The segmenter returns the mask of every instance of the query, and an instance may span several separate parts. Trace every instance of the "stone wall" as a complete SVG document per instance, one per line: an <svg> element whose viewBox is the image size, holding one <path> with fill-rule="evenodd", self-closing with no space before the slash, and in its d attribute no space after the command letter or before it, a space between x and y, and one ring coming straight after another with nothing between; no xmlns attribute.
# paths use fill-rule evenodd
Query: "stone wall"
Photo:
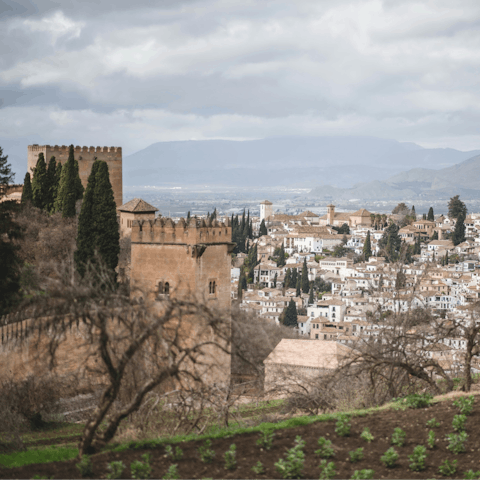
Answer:
<svg viewBox="0 0 480 480"><path fill-rule="evenodd" d="M91 168L95 159L96 158L107 162L109 169L110 180L114 193L115 200L117 207L123 204L122 156L122 147L98 147L76 146L74 155L79 164L79 173L83 186L86 187ZM47 164L53 155L57 162L63 164L68 160L69 146L32 145L28 145L28 172L32 174L33 169L36 165L39 153L43 153Z"/></svg>

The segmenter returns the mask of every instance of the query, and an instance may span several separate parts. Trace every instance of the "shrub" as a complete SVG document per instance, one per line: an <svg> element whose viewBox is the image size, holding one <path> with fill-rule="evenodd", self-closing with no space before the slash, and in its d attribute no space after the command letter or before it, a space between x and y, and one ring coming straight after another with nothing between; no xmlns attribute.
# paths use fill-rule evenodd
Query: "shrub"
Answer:
<svg viewBox="0 0 480 480"><path fill-rule="evenodd" d="M175 451L171 445L166 445L165 448L166 456L170 458L174 461L182 460L183 456L183 452L181 448L177 446L175 447Z"/></svg>
<svg viewBox="0 0 480 480"><path fill-rule="evenodd" d="M363 447L361 447L349 452L350 460L350 462L355 463L363 459L364 458Z"/></svg>
<svg viewBox="0 0 480 480"><path fill-rule="evenodd" d="M470 470L464 472L463 477L466 480L476 480L480 478L480 471L476 471L476 472L470 469Z"/></svg>
<svg viewBox="0 0 480 480"><path fill-rule="evenodd" d="M447 459L440 465L439 470L439 472L444 476L450 476L455 474L456 472L458 460L454 460L453 462L451 462Z"/></svg>
<svg viewBox="0 0 480 480"><path fill-rule="evenodd" d="M211 440L207 439L206 441L205 439L204 445L199 447L198 449L201 461L204 463L211 463L213 460L215 456L215 452L210 448L211 446Z"/></svg>
<svg viewBox="0 0 480 480"><path fill-rule="evenodd" d="M233 470L235 469L237 465L236 456L236 445L234 444L233 443L225 453L224 455L225 465L225 469L229 470Z"/></svg>
<svg viewBox="0 0 480 480"><path fill-rule="evenodd" d="M434 449L436 443L436 439L435 432L432 430L430 430L428 434L428 436L427 443L430 449Z"/></svg>
<svg viewBox="0 0 480 480"><path fill-rule="evenodd" d="M471 395L467 397L460 397L456 400L453 403L454 406L458 408L461 414L466 415L470 415L472 411L475 399L473 395Z"/></svg>
<svg viewBox="0 0 480 480"><path fill-rule="evenodd" d="M329 458L335 455L334 449L333 449L331 441L324 438L325 437L321 437L318 439L318 443L320 447L319 449L315 451L315 454L321 457L322 458Z"/></svg>
<svg viewBox="0 0 480 480"><path fill-rule="evenodd" d="M340 436L345 437L350 435L351 424L349 421L349 417L345 415L341 415L338 419L336 423L336 425L335 432Z"/></svg>
<svg viewBox="0 0 480 480"><path fill-rule="evenodd" d="M303 450L305 443L298 435L295 440L295 446L287 451L286 459L281 459L274 464L277 470L284 479L296 479L301 478L304 465L305 457Z"/></svg>
<svg viewBox="0 0 480 480"><path fill-rule="evenodd" d="M462 432L458 434L451 433L446 435L446 439L449 441L449 445L447 447L452 453L456 454L461 453L465 451L465 443L468 437L467 432Z"/></svg>
<svg viewBox="0 0 480 480"><path fill-rule="evenodd" d="M164 480L176 480L180 478L177 464L172 464L168 469L164 476L161 478Z"/></svg>
<svg viewBox="0 0 480 480"><path fill-rule="evenodd" d="M405 442L406 434L401 428L397 427L396 427L392 435L391 442L392 445L403 446Z"/></svg>
<svg viewBox="0 0 480 480"><path fill-rule="evenodd" d="M430 420L426 422L426 426L431 428L435 428L440 426L440 422L436 421L435 417Z"/></svg>
<svg viewBox="0 0 480 480"><path fill-rule="evenodd" d="M465 430L465 424L467 419L466 415L462 414L458 415L455 415L452 422L453 429L459 432L461 432Z"/></svg>
<svg viewBox="0 0 480 480"><path fill-rule="evenodd" d="M362 432L360 436L360 438L361 438L369 443L374 440L374 438L370 431L368 427L365 427Z"/></svg>
<svg viewBox="0 0 480 480"><path fill-rule="evenodd" d="M93 468L90 456L88 455L83 455L80 461L76 465L76 467L82 477L88 477L93 475Z"/></svg>
<svg viewBox="0 0 480 480"><path fill-rule="evenodd" d="M390 447L381 458L381 460L385 465L388 468L392 468L395 466L396 462L398 459L398 454L394 448Z"/></svg>
<svg viewBox="0 0 480 480"><path fill-rule="evenodd" d="M408 457L411 462L409 466L412 471L421 471L425 469L425 460L427 455L426 452L426 447L421 445L417 445L419 446L415 447L413 453Z"/></svg>
<svg viewBox="0 0 480 480"><path fill-rule="evenodd" d="M426 407L430 405L433 398L432 394L425 393L423 394L412 394L405 397L404 401L406 405L410 408L419 409L417 408L422 408Z"/></svg>
<svg viewBox="0 0 480 480"><path fill-rule="evenodd" d="M151 474L150 457L148 453L141 456L144 461L142 462L138 460L134 461L130 464L130 467L132 479L149 479Z"/></svg>
<svg viewBox="0 0 480 480"><path fill-rule="evenodd" d="M120 479L122 476L125 466L122 461L113 461L108 464L107 468L110 473L107 474L107 479Z"/></svg>
<svg viewBox="0 0 480 480"><path fill-rule="evenodd" d="M259 446L268 450L272 447L273 439L275 435L276 434L272 431L265 430L260 433L260 438L257 440L256 444Z"/></svg>
<svg viewBox="0 0 480 480"><path fill-rule="evenodd" d="M258 475L264 473L264 469L263 465L261 461L258 461L257 464L252 467L252 471Z"/></svg>
<svg viewBox="0 0 480 480"><path fill-rule="evenodd" d="M320 470L320 474L319 479L322 480L327 480L332 479L335 475L336 471L334 462L327 462L327 460L322 460L319 466Z"/></svg>
<svg viewBox="0 0 480 480"><path fill-rule="evenodd" d="M355 470L354 473L351 478L353 480L364 480L373 479L375 474L374 470L370 469L364 469L360 470Z"/></svg>

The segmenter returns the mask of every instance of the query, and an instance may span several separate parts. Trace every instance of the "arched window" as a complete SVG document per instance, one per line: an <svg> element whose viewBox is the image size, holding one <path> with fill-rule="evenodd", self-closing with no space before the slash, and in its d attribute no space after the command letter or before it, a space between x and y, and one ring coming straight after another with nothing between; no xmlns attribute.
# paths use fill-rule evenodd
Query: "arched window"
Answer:
<svg viewBox="0 0 480 480"><path fill-rule="evenodd" d="M164 287L163 282L160 281L158 284L157 289L157 293L159 294L163 294L164 292Z"/></svg>
<svg viewBox="0 0 480 480"><path fill-rule="evenodd" d="M209 293L210 295L214 295L216 292L216 282L213 280L209 282Z"/></svg>
<svg viewBox="0 0 480 480"><path fill-rule="evenodd" d="M169 293L170 287L169 282L165 282L164 289L164 293L165 295L169 295L170 291Z"/></svg>

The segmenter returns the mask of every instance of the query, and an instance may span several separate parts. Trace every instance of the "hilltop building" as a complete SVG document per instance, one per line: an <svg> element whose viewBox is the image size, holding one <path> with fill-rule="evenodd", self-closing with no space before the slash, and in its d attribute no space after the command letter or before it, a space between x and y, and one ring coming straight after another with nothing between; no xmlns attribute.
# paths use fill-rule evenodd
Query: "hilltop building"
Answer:
<svg viewBox="0 0 480 480"><path fill-rule="evenodd" d="M155 213L159 209L138 198L136 198L117 208L119 212L120 234L123 237L131 234L133 223L136 219L138 221L155 220Z"/></svg>

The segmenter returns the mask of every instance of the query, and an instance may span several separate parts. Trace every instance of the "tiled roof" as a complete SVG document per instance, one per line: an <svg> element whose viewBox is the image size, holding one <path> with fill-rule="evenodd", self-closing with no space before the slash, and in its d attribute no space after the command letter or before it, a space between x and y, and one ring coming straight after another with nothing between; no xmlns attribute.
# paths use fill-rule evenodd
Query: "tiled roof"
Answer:
<svg viewBox="0 0 480 480"><path fill-rule="evenodd" d="M154 212L159 210L157 208L149 204L143 200L138 198L132 200L117 208L119 211L130 212Z"/></svg>

